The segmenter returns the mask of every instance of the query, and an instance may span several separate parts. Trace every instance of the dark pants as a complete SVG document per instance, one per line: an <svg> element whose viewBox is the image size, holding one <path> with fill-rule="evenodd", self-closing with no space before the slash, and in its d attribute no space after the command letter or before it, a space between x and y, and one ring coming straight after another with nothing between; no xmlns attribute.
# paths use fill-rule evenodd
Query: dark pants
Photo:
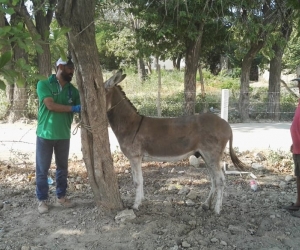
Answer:
<svg viewBox="0 0 300 250"><path fill-rule="evenodd" d="M70 144L70 139L54 140L49 140L37 137L36 146L36 193L38 200L47 200L49 188L47 180L50 167L52 159L53 151L55 155L56 171L56 194L57 198L65 197L67 187L68 165L69 150Z"/></svg>
<svg viewBox="0 0 300 250"><path fill-rule="evenodd" d="M294 168L294 174L295 176L300 177L300 154L293 154Z"/></svg>

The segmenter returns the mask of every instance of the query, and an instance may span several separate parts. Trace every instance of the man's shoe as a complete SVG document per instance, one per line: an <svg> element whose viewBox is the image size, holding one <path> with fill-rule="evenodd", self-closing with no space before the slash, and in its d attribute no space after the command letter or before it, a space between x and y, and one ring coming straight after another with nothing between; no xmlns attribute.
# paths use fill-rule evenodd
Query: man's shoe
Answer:
<svg viewBox="0 0 300 250"><path fill-rule="evenodd" d="M76 204L72 202L72 201L65 197L60 197L62 198L57 198L57 200L56 204L61 207L70 208L74 207L75 205Z"/></svg>
<svg viewBox="0 0 300 250"><path fill-rule="evenodd" d="M49 209L46 201L39 201L38 206L38 210L40 214L48 213L49 211Z"/></svg>

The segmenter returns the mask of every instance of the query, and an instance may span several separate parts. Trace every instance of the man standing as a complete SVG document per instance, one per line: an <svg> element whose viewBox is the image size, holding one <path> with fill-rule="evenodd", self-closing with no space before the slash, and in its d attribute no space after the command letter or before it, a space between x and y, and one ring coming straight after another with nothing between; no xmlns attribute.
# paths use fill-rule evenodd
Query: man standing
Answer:
<svg viewBox="0 0 300 250"><path fill-rule="evenodd" d="M57 73L52 75L46 80L39 81L37 85L37 93L39 102L38 117L38 121L36 133L37 137L36 144L36 193L38 201L38 209L39 213L48 213L48 202L47 204L49 188L47 180L48 176L48 172L51 164L53 151L55 155L56 171L56 204L68 208L75 206L66 196L68 169L68 162L72 121L74 112L80 112L81 110L79 94L78 90L70 83L74 73L74 65L70 58L67 62L60 59L56 63Z"/></svg>
<svg viewBox="0 0 300 250"><path fill-rule="evenodd" d="M296 201L296 202L289 205L285 207L283 207L292 213L290 214L296 217L300 217L300 164L300 99L298 105L298 106L295 112L295 113L290 130L292 141L291 149L290 149L293 155L294 167L294 173L296 177L297 192ZM299 93L300 93L300 77L295 79L291 81L297 81Z"/></svg>

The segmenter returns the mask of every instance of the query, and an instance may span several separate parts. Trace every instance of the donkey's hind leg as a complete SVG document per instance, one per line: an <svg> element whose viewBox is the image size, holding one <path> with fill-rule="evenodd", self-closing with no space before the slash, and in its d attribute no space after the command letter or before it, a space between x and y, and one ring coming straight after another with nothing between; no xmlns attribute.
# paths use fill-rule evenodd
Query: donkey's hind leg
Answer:
<svg viewBox="0 0 300 250"><path fill-rule="evenodd" d="M223 173L221 169L219 167L215 172L216 179L217 195L216 199L215 210L216 214L220 214L220 213L222 206L223 195L225 184L225 178Z"/></svg>
<svg viewBox="0 0 300 250"><path fill-rule="evenodd" d="M213 177L213 173L209 166L207 165L211 181L211 186L209 194L207 198L203 204L202 203L202 207L205 211L211 209L212 203L216 189L216 185L215 181Z"/></svg>
<svg viewBox="0 0 300 250"><path fill-rule="evenodd" d="M133 182L136 189L135 197L135 201L133 206L133 210L134 209L138 210L138 208L142 201L144 197L143 184L142 164L142 161L140 157L130 158L130 166L131 164Z"/></svg>
<svg viewBox="0 0 300 250"><path fill-rule="evenodd" d="M222 203L223 194L225 182L224 174L223 173L220 164L220 160L215 155L215 157L211 154L210 153L206 154L206 155L202 153L202 156L205 162L210 174L211 180L211 189L207 199L206 200L201 207L205 210L211 209L213 200L214 200L215 194L217 194L215 206L215 210L214 208L216 214L220 214Z"/></svg>

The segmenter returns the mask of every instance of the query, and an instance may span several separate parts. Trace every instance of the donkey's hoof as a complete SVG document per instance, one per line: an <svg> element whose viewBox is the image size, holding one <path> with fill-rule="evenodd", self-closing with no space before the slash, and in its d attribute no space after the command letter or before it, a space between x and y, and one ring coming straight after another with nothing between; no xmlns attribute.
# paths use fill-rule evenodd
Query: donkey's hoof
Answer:
<svg viewBox="0 0 300 250"><path fill-rule="evenodd" d="M217 208L219 209L215 209L214 211L216 215L220 215L221 209Z"/></svg>
<svg viewBox="0 0 300 250"><path fill-rule="evenodd" d="M211 208L207 205L209 204L204 203L202 205L202 209L205 211L207 211Z"/></svg>
<svg viewBox="0 0 300 250"><path fill-rule="evenodd" d="M139 211L139 208L138 210L139 206L140 205L135 205L135 203L132 207L132 209Z"/></svg>

